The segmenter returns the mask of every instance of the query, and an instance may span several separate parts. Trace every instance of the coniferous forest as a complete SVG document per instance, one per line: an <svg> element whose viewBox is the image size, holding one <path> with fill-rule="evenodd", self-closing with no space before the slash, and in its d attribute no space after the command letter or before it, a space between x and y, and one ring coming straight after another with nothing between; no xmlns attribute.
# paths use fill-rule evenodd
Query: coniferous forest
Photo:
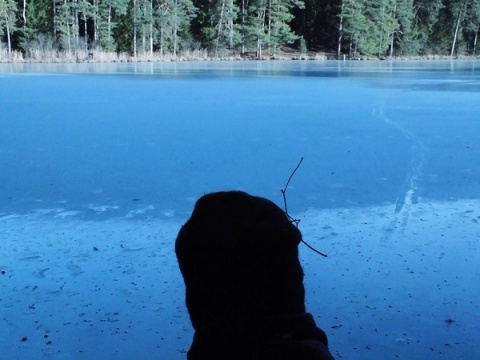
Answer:
<svg viewBox="0 0 480 360"><path fill-rule="evenodd" d="M480 25L480 0L0 0L0 55L4 58L42 59L52 54L65 54L84 53L91 57L97 54L124 54L135 57L145 55L169 56L175 58L187 53L218 57L247 55L256 57L276 55L286 46L303 53L309 51L322 51L338 56L413 56L435 54L455 56L460 55L475 55Z"/></svg>

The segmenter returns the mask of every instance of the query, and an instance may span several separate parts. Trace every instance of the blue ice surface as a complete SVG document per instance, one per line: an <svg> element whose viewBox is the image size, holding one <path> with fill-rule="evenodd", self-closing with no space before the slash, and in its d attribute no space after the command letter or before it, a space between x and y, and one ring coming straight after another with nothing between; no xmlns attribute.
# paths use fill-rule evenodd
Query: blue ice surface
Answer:
<svg viewBox="0 0 480 360"><path fill-rule="evenodd" d="M38 65L2 65L0 82L1 130L0 135L1 193L0 212L29 211L36 207L52 207L60 203L69 209L84 210L89 206L110 205L108 216L120 216L130 209L150 204L184 218L192 208L192 200L208 192L227 189L242 189L282 203L280 190L300 158L306 159L288 188L288 201L291 211L349 206L364 206L402 201L405 192L414 177L417 195L437 200L480 197L480 167L476 164L480 154L479 62L475 61L430 63L412 62L235 62L223 64L199 63Z"/></svg>
<svg viewBox="0 0 480 360"><path fill-rule="evenodd" d="M0 337L0 358L15 359L29 358L128 359L135 358L184 359L193 334L184 305L184 289L173 252L173 242L181 223L187 219L197 198L207 192L238 188L283 204L280 191L301 157L305 159L287 189L289 212L301 215L300 227L306 238L330 257L322 260L304 247L299 248L305 275L307 308L329 335L332 352L339 358L426 359L479 357L478 328L480 189L480 78L480 61L396 62L266 62L33 65L29 64L0 64L0 326L7 330Z"/></svg>

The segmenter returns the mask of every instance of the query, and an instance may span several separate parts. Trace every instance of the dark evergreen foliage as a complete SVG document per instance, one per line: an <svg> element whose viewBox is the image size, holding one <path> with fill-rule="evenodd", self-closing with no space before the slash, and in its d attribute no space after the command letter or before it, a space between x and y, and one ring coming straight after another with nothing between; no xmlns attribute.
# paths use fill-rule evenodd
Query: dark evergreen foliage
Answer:
<svg viewBox="0 0 480 360"><path fill-rule="evenodd" d="M134 55L157 52L177 55L180 50L207 49L211 55L221 56L233 54L275 55L286 45L305 51L305 44L309 50L330 52L337 55L358 56L366 55L381 56L439 54L452 55L475 54L480 26L480 0L0 0L0 50L9 54L13 51L21 51L28 57L36 51L72 51L83 49L88 51L127 52Z"/></svg>

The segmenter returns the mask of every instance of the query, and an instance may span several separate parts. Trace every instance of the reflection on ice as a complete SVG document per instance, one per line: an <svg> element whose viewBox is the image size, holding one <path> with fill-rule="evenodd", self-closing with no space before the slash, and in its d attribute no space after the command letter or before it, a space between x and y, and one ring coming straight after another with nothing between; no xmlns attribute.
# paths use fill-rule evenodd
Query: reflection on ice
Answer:
<svg viewBox="0 0 480 360"><path fill-rule="evenodd" d="M477 76L480 66L478 60L458 60L452 61L442 60L440 61L295 61L238 61L216 62L207 61L179 62L111 63L50 64L36 64L24 63L0 64L0 76L11 75L19 76L77 74L150 75L184 77L195 77L199 78L216 76L227 77L243 75L248 76L284 76L327 77L358 76L362 77L370 75L374 77L391 74L401 75L413 75L421 82L421 75L427 69L433 74L438 73L440 79L448 81L458 81L458 76L464 75ZM454 74L456 78L449 79L444 77L445 74Z"/></svg>

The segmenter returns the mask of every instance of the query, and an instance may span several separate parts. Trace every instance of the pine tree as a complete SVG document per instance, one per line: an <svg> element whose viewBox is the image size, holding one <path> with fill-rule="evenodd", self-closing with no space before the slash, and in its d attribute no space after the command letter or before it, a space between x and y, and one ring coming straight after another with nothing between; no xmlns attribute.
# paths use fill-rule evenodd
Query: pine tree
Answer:
<svg viewBox="0 0 480 360"><path fill-rule="evenodd" d="M210 0L209 5L208 24L203 29L204 38L213 49L216 56L224 51L233 49L240 41L239 26L237 25L237 21L240 9L236 3L232 0Z"/></svg>
<svg viewBox="0 0 480 360"><path fill-rule="evenodd" d="M133 52L135 57L139 53L145 54L147 51L147 36L151 39L153 39L153 6L150 0L133 0L132 12L133 16L132 20L133 28ZM150 46L150 51L153 52L153 50Z"/></svg>
<svg viewBox="0 0 480 360"><path fill-rule="evenodd" d="M246 0L243 7L242 22L242 46L246 52L250 49L255 49L258 57L262 56L262 51L266 38L265 30L266 22L267 0Z"/></svg>
<svg viewBox="0 0 480 360"><path fill-rule="evenodd" d="M183 40L187 40L190 36L190 25L192 20L196 15L197 10L192 1L190 0L164 0L157 4L155 13L157 28L157 37L156 42L160 47L160 51L162 54L166 51L170 51L175 58L177 56L180 48L180 42Z"/></svg>
<svg viewBox="0 0 480 360"><path fill-rule="evenodd" d="M480 0L235 0L0 0L0 26L3 41L7 43L9 53L20 48L29 56L36 49L54 54L57 49L68 51L86 50L88 46L108 51L131 51L135 56L139 53L170 52L176 56L181 48L186 48L194 42L210 48L212 55L228 54L238 50L242 53L255 51L259 57L265 49L271 54L277 53L281 47L301 39L300 44L336 51L338 55L347 50L351 56L357 53L375 56L429 54L475 54L480 30Z"/></svg>
<svg viewBox="0 0 480 360"><path fill-rule="evenodd" d="M420 48L418 32L415 23L415 12L413 0L398 0L396 9L395 16L398 21L399 28L395 31L394 35L398 49L398 53L405 55L409 55L418 54Z"/></svg>
<svg viewBox="0 0 480 360"><path fill-rule="evenodd" d="M289 24L293 18L291 11L295 7L302 9L305 7L304 2L297 0L268 0L268 20L266 41L270 54L275 54L281 46L292 43L299 38L292 30Z"/></svg>
<svg viewBox="0 0 480 360"><path fill-rule="evenodd" d="M369 17L373 36L372 39L372 49L375 49L370 53L381 55L387 54L392 50L394 35L399 28L397 20L395 16L396 0L376 0L370 2L367 13Z"/></svg>
<svg viewBox="0 0 480 360"><path fill-rule="evenodd" d="M170 19L171 21L170 13L171 11L169 3L166 1L162 1L157 4L155 11L155 18L158 31L158 35L156 43L159 45L159 51L162 57L167 49L168 51L171 41L171 32L172 34Z"/></svg>
<svg viewBox="0 0 480 360"><path fill-rule="evenodd" d="M72 41L73 33L73 24L74 22L72 12L72 4L67 0L54 0L54 33L55 39L59 44L61 49L66 51L71 52L73 47L73 39Z"/></svg>
<svg viewBox="0 0 480 360"><path fill-rule="evenodd" d="M92 6L91 16L95 19L95 26L94 39L97 45L102 49L106 51L117 51L117 44L114 37L116 28L118 24L116 18L127 14L128 0L102 0L95 3L96 6Z"/></svg>
<svg viewBox="0 0 480 360"><path fill-rule="evenodd" d="M396 0L346 0L343 5L341 17L343 31L349 38L351 43L350 52L358 52L369 55L388 55L392 53L394 44L395 34L399 33L400 27L396 14L396 9L397 5Z"/></svg>
<svg viewBox="0 0 480 360"><path fill-rule="evenodd" d="M440 39L445 35L441 35L445 30L445 24L441 16L444 8L445 7L442 0L415 0L414 7L416 10L416 23L418 31L418 45L419 47L418 54L435 53L435 49L441 41Z"/></svg>
<svg viewBox="0 0 480 360"><path fill-rule="evenodd" d="M371 52L370 37L372 26L369 20L365 15L366 11L365 10L366 6L363 0L345 0L342 12L342 28L349 41L348 51L349 55L355 55L357 51L367 53Z"/></svg>
<svg viewBox="0 0 480 360"><path fill-rule="evenodd" d="M7 42L7 50L9 58L12 54L12 33L16 30L15 26L17 14L18 10L16 2L13 0L0 0L0 31L6 34Z"/></svg>
<svg viewBox="0 0 480 360"><path fill-rule="evenodd" d="M472 0L468 9L467 10L464 29L465 29L466 37L468 40L468 49L471 55L476 55L476 47L478 40L478 35L480 28L480 0Z"/></svg>
<svg viewBox="0 0 480 360"><path fill-rule="evenodd" d="M21 27L18 28L20 39L20 47L26 52L34 48L45 51L46 50L53 50L53 36L52 32L53 26L53 19L49 10L51 4L51 0L30 0L27 2L23 2L22 16L21 16L20 21Z"/></svg>

